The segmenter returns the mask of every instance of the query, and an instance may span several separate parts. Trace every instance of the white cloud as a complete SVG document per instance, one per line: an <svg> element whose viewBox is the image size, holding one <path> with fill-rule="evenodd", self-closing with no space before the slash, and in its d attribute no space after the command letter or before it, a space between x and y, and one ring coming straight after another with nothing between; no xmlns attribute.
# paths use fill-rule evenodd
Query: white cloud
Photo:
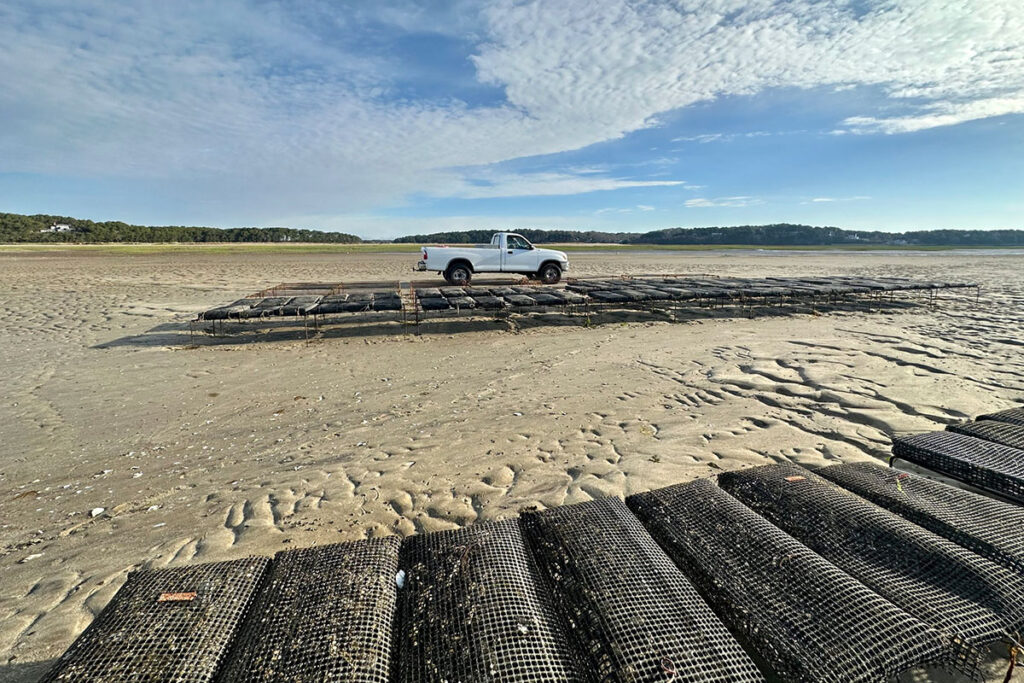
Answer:
<svg viewBox="0 0 1024 683"><path fill-rule="evenodd" d="M932 104L922 113L898 117L879 118L867 116L850 117L842 121L849 132L864 134L881 132L890 134L913 132L933 128L957 124L962 122L1024 112L1024 95L1012 97L999 97L967 102L943 102ZM1024 62L1020 66L1024 70Z"/></svg>
<svg viewBox="0 0 1024 683"><path fill-rule="evenodd" d="M1008 94L1024 92L1024 6L1017 0L964 1L939 3L928 0L859 3L866 10L858 17L854 4L839 0L790 2L714 0L672 6L661 3L626 3L613 0L564 2L540 12L535 2L517 3L500 2L489 15L499 37L476 59L484 78L506 85L510 98L532 112L559 111L559 103L567 102L574 111L591 111L595 120L634 129L652 124L658 113L722 95L743 95L778 86L801 87L875 85L911 109L950 102L975 102L1001 96L999 111L1024 111ZM944 124L970 119L971 110L951 105Z"/></svg>
<svg viewBox="0 0 1024 683"><path fill-rule="evenodd" d="M470 198L615 190L651 182L579 172L546 177L506 173L491 184L475 182L480 170L516 158L559 153L610 140L659 123L660 114L724 96L753 95L770 88L875 87L889 98L889 107L844 120L839 129L858 133L901 133L1024 111L1024 5L1018 0L869 0L853 3L842 0L685 0L677 3L592 0L465 2L443 16L423 13L415 3L365 4L357 11L334 5L236 0L130 4L83 0L12 1L0 5L0 172L147 180L167 197L244 220L250 211L263 216L293 212L356 213L398 203L412 193ZM427 30L479 43L472 60L479 82L504 91L506 100L475 106L439 90L427 99L400 90L401 69L386 52L366 49L356 23L361 12L397 31Z"/></svg>
<svg viewBox="0 0 1024 683"><path fill-rule="evenodd" d="M744 207L764 204L763 200L748 196L734 196L732 197L723 197L711 199L705 198L696 198L684 201L684 205L688 208L736 207Z"/></svg>
<svg viewBox="0 0 1024 683"><path fill-rule="evenodd" d="M671 139L674 142L696 142L704 144L725 139L727 138L726 134L720 133L713 133L709 134L702 134L690 136L683 136Z"/></svg>
<svg viewBox="0 0 1024 683"><path fill-rule="evenodd" d="M638 204L636 208L642 211L654 211L656 207L650 205Z"/></svg>
<svg viewBox="0 0 1024 683"><path fill-rule="evenodd" d="M816 197L809 200L814 203L842 202L851 201L859 201L872 199L868 196L853 196L849 197Z"/></svg>
<svg viewBox="0 0 1024 683"><path fill-rule="evenodd" d="M532 173L530 174L488 174L467 179L458 189L448 190L451 196L470 199L506 197L572 195L629 188L643 188L678 186L686 185L682 180L670 180L643 181L604 177L599 177L593 174L578 175L561 173Z"/></svg>
<svg viewBox="0 0 1024 683"><path fill-rule="evenodd" d="M584 166L582 167L574 167L567 170L571 173L578 175L586 175L607 173L609 169L607 166Z"/></svg>
<svg viewBox="0 0 1024 683"><path fill-rule="evenodd" d="M672 139L673 142L697 142L703 144L719 141L731 141L740 138L748 138L763 137L771 135L778 135L783 133L771 133L763 131L752 131L743 133L716 133L677 137Z"/></svg>

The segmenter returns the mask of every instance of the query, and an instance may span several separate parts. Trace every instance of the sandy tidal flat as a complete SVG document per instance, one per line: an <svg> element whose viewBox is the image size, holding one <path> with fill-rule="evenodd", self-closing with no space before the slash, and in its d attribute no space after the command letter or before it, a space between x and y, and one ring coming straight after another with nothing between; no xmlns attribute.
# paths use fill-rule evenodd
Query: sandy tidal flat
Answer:
<svg viewBox="0 0 1024 683"><path fill-rule="evenodd" d="M183 565L380 535L419 533L512 516L522 507L562 505L607 495L622 495L779 459L810 465L887 457L892 434L930 429L1024 401L1024 252L862 253L651 252L572 254L573 274L708 273L737 276L852 274L978 281L982 297L945 295L938 306L737 317L719 313L672 324L656 317L620 318L590 328L561 318L550 325L497 323L430 325L422 336L404 336L396 326L374 326L363 333L338 331L308 344L297 334L202 338L190 349L186 322L198 312L280 282L408 279L415 254L99 254L68 251L0 254L0 680L34 680L100 612L133 568Z"/></svg>

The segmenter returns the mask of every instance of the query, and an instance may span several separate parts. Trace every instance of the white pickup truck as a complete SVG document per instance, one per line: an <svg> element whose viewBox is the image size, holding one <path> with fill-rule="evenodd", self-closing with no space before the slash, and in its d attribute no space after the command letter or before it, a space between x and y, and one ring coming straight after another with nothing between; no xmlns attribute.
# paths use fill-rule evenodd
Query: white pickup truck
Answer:
<svg viewBox="0 0 1024 683"><path fill-rule="evenodd" d="M421 247L421 258L415 270L441 272L448 283L457 286L468 284L475 273L501 272L522 274L538 279L546 284L554 284L560 281L562 274L569 268L567 255L560 251L535 247L524 237L515 233L497 232L492 237L490 244L482 245L452 246L448 245Z"/></svg>

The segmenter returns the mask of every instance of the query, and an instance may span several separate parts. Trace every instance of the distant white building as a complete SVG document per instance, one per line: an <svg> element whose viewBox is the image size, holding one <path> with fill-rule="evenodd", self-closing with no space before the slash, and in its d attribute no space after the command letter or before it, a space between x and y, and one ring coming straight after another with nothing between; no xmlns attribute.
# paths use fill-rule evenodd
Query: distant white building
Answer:
<svg viewBox="0 0 1024 683"><path fill-rule="evenodd" d="M68 224L52 224L52 225L39 231L41 233L59 233L72 232L73 228Z"/></svg>

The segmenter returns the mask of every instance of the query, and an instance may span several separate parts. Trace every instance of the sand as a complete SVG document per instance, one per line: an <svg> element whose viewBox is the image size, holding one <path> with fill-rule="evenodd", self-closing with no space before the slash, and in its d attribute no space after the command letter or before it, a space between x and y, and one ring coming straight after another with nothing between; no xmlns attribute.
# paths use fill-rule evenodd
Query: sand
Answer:
<svg viewBox="0 0 1024 683"><path fill-rule="evenodd" d="M979 413L1020 405L1024 396L1024 252L673 252L571 254L574 275L661 272L743 275L870 274L978 281L982 296L944 296L938 306L741 317L720 313L673 324L657 318L621 318L589 327L557 316L551 322L437 324L412 337L393 325L340 328L309 344L299 331L201 339L190 348L187 321L198 312L280 282L408 278L415 254L101 254L70 251L59 253L0 253L0 594L0 680L34 681L104 607L131 569L212 561L371 536L424 532L513 516L525 506L550 506L631 493L777 459L810 465L887 457L892 434L934 429Z"/></svg>

